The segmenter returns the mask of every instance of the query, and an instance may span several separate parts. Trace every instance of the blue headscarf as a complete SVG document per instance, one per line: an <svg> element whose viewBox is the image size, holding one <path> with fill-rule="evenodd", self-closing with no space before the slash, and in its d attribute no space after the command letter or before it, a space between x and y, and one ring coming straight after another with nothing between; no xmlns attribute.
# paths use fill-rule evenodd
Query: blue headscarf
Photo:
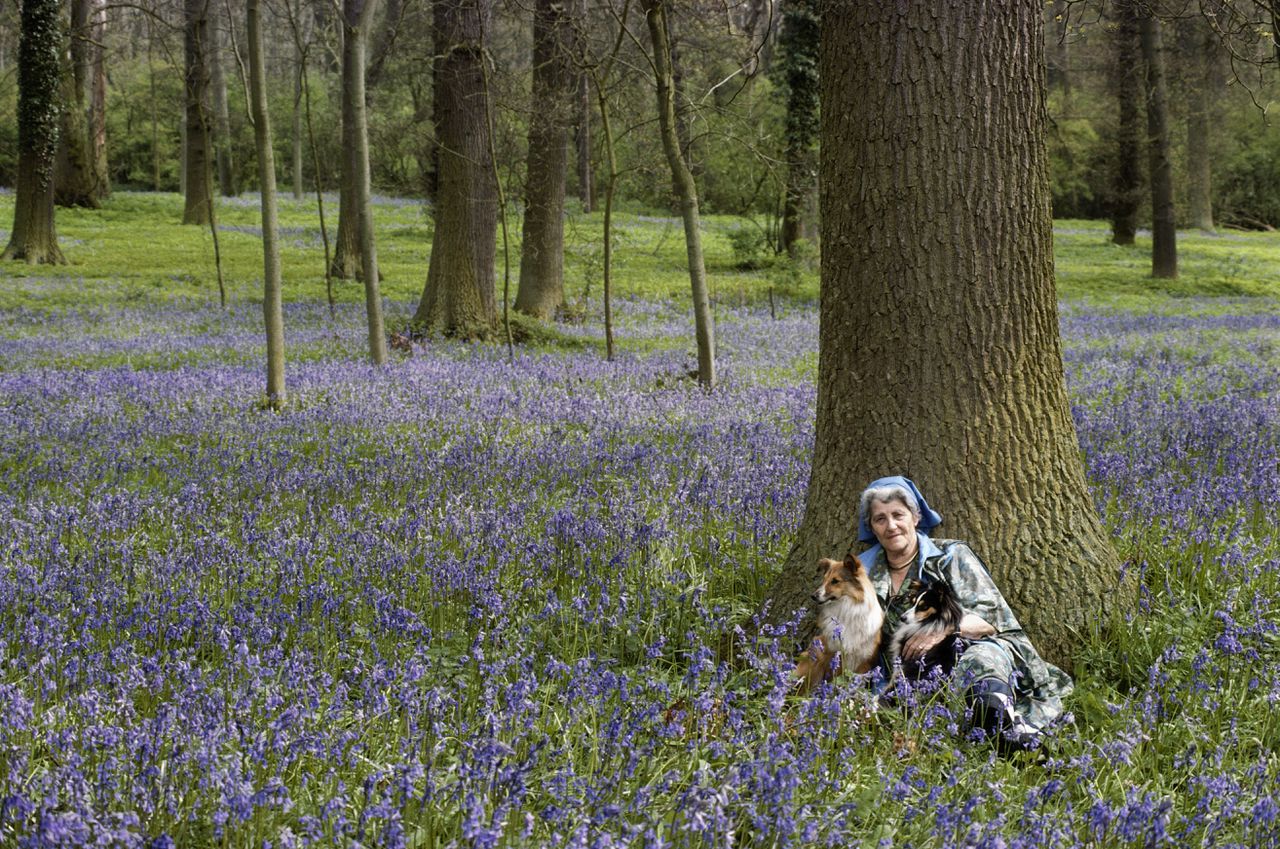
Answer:
<svg viewBox="0 0 1280 849"><path fill-rule="evenodd" d="M926 534L942 522L942 516L930 508L915 483L908 478L898 475L878 479L870 483L864 490L875 489L892 486L899 486L908 491L915 497L921 514L917 526L917 530ZM877 539L865 518L859 516L859 540L863 542L876 543Z"/></svg>

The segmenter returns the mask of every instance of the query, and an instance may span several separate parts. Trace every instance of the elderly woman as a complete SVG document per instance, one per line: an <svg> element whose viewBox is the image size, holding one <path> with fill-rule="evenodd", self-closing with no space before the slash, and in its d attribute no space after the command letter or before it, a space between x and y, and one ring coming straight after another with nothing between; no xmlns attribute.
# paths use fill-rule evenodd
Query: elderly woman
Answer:
<svg viewBox="0 0 1280 849"><path fill-rule="evenodd" d="M860 556L885 611L885 645L905 612L910 608L920 583L946 582L964 612L958 630L963 650L951 675L965 686L973 727L982 729L1005 749L1034 746L1038 732L1063 712L1062 700L1071 692L1072 682L1064 672L1040 658L985 566L965 542L932 539L926 534L940 524L943 518L930 508L913 482L900 475L874 480L862 494L859 505L859 540L875 544ZM919 634L902 647L904 661L920 657L944 637Z"/></svg>

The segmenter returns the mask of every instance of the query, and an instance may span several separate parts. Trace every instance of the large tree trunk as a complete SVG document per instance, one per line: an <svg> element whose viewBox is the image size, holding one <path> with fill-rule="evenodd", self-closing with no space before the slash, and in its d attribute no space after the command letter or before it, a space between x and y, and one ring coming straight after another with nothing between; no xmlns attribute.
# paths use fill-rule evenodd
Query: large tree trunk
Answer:
<svg viewBox="0 0 1280 849"><path fill-rule="evenodd" d="M1168 279L1177 278L1176 225L1168 112L1168 98L1160 22L1150 14L1143 16L1140 27L1142 50L1146 66L1148 137L1147 141L1152 202L1152 228L1153 234L1152 277Z"/></svg>
<svg viewBox="0 0 1280 849"><path fill-rule="evenodd" d="M209 89L208 52L209 47L208 0L185 0L185 126L186 130L183 163L185 203L183 217L183 224L209 225L212 181L210 154L210 140L207 101Z"/></svg>
<svg viewBox="0 0 1280 849"><path fill-rule="evenodd" d="M209 34L211 38L209 60L211 73L210 77L214 104L214 138L219 192L224 197L234 197L238 194L235 175L225 64L225 49L226 37L223 26L215 23ZM229 17L223 22L228 29L234 25ZM223 15L215 15L215 19L221 20Z"/></svg>
<svg viewBox="0 0 1280 849"><path fill-rule="evenodd" d="M72 0L70 8L71 19L68 58L69 69L63 74L62 131L55 175L55 201L59 206L97 208L109 192L105 153L105 122L99 123L99 115L95 109L99 82L95 77L102 73L102 46L93 36L101 29L100 12L93 0Z"/></svg>
<svg viewBox="0 0 1280 849"><path fill-rule="evenodd" d="M353 66L350 74L344 66L344 80L352 84L352 135L355 145L353 153L353 191L364 277L368 334L371 361L379 365L386 362L387 355L372 214L365 83L366 43L373 15L374 0L345 0L343 12L344 40L351 48L349 52L344 51L344 60L348 55Z"/></svg>
<svg viewBox="0 0 1280 849"><path fill-rule="evenodd" d="M66 262L58 246L54 221L54 174L61 120L59 98L64 28L60 19L60 3L56 0L23 0L20 13L21 24L18 55L18 164L13 227L8 244L0 259L21 259L30 264Z"/></svg>
<svg viewBox="0 0 1280 849"><path fill-rule="evenodd" d="M674 192L680 203L685 235L687 259L691 284L698 357L698 381L705 389L713 388L716 380L714 330L701 242L699 209L696 184L681 145L676 106L676 85L668 36L667 6L664 0L643 0L642 4L654 52L659 124L665 153L672 176Z"/></svg>
<svg viewBox="0 0 1280 849"><path fill-rule="evenodd" d="M488 112L491 107L482 64L485 60L484 37L491 11L491 0L439 0L434 4L435 64L435 121L438 140L438 159L434 232L427 281L412 323L423 330L463 336L486 336L496 323L496 301L494 279L497 221L497 199L490 153Z"/></svg>
<svg viewBox="0 0 1280 849"><path fill-rule="evenodd" d="M341 131L342 139L340 173L338 229L333 260L331 267L331 276L343 279L355 279L363 276L360 248L358 201L356 195L356 149L358 144L355 113L357 108L355 98L357 83L355 79L356 59L353 55L357 47L344 34L342 45Z"/></svg>
<svg viewBox="0 0 1280 849"><path fill-rule="evenodd" d="M1118 104L1118 124L1116 136L1116 156L1111 198L1112 240L1117 245L1134 245L1138 216L1142 203L1142 183L1140 106L1142 97L1141 59L1137 17L1132 0L1115 0L1116 19L1113 31L1111 82Z"/></svg>
<svg viewBox="0 0 1280 849"><path fill-rule="evenodd" d="M1192 225L1205 232L1213 232L1215 228L1212 206L1212 175L1213 141L1215 133L1215 102L1223 93L1223 82L1220 70L1218 43L1213 31L1202 17L1196 16L1180 23L1183 53L1190 58L1186 123L1187 142L1186 147L1188 182L1187 186L1189 214Z"/></svg>
<svg viewBox="0 0 1280 849"><path fill-rule="evenodd" d="M1043 4L1035 0L892 4L865 0L842 4L840 17L826 16L822 42L821 218L823 250L816 444L804 519L786 566L770 592L769 619L782 622L807 603L818 557L843 555L857 539L856 500L869 480L894 472L910 475L947 519L939 535L968 540L982 557L1045 656L1067 666L1079 637L1127 602L1114 593L1119 567L1087 487L1064 383L1053 269L1051 209L1044 132Z"/></svg>
<svg viewBox="0 0 1280 849"><path fill-rule="evenodd" d="M570 129L573 123L577 87L570 56L571 23L562 0L537 0L534 16L532 102L528 140L526 199L520 272L515 309L539 318L550 318L564 302L563 265L564 206Z"/></svg>
<svg viewBox="0 0 1280 849"><path fill-rule="evenodd" d="M785 80L787 96L785 126L786 162L787 172L779 247L791 254L797 241L808 236L806 220L816 188L816 146L819 128L819 94L818 57L820 34L820 0L787 0L782 10L782 29L779 41L779 69Z"/></svg>
<svg viewBox="0 0 1280 849"><path fill-rule="evenodd" d="M247 0L247 33L249 57L249 84L258 162L264 259L264 311L267 353L267 402L273 408L282 407L286 402L280 256L278 240L277 191L272 136L268 111L263 38L260 26L259 0Z"/></svg>

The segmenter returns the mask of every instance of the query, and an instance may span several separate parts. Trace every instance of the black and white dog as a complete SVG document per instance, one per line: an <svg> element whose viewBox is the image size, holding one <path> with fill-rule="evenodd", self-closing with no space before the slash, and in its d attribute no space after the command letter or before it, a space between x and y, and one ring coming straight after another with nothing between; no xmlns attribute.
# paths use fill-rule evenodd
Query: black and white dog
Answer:
<svg viewBox="0 0 1280 849"><path fill-rule="evenodd" d="M921 587L912 606L904 615L892 636L887 660L894 677L898 675L897 666L901 660L901 674L910 680L915 681L928 677L936 667L944 677L950 675L956 660L958 631L963 612L948 584L942 581L934 581ZM908 660L901 658L902 648L913 637L920 633L941 635L942 639L922 656Z"/></svg>

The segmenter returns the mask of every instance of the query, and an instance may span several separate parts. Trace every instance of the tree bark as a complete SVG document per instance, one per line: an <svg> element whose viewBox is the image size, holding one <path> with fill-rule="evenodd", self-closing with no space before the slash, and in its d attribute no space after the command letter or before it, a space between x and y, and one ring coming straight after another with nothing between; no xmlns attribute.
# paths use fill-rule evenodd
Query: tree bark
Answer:
<svg viewBox="0 0 1280 849"><path fill-rule="evenodd" d="M186 130L183 163L185 203L183 217L183 224L208 225L210 220L211 184L210 140L207 103L209 88L208 51L209 45L208 0L184 0L185 20L184 36L185 48L185 124Z"/></svg>
<svg viewBox="0 0 1280 849"><path fill-rule="evenodd" d="M99 208L109 191L105 154L105 125L95 107L99 82L96 77L102 74L102 45L94 40L95 31L100 28L100 11L92 0L72 0L70 7L70 32L67 69L63 73L62 96L62 130L55 174L55 203L65 207Z"/></svg>
<svg viewBox="0 0 1280 849"><path fill-rule="evenodd" d="M366 44L374 7L374 0L345 0L343 12L344 42L352 47L349 52L344 49L344 63L349 59L352 65L350 74L344 64L344 78L352 87L351 98L353 110L350 116L355 146L353 153L353 191L366 298L366 308L370 358L376 365L384 364L388 358L381 299L372 213L365 82Z"/></svg>
<svg viewBox="0 0 1280 849"><path fill-rule="evenodd" d="M1051 204L1044 133L1046 123L1042 4L1036 0L888 4L875 0L849 1L839 17L826 16L822 40L821 218L823 247L818 392L815 450L804 519L790 556L769 595L768 621L781 622L806 605L818 556L840 556L857 538L856 500L867 481L899 472L911 476L947 519L938 536L966 539L983 558L1042 654L1068 667L1078 638L1128 603L1115 592L1119 566L1089 493L1064 383L1053 268Z"/></svg>
<svg viewBox="0 0 1280 849"><path fill-rule="evenodd" d="M1176 225L1168 112L1168 98L1160 22L1149 13L1143 17L1140 27L1142 50L1146 66L1146 103L1148 123L1148 151L1152 205L1152 277L1172 279L1177 277Z"/></svg>
<svg viewBox="0 0 1280 849"><path fill-rule="evenodd" d="M787 0L782 9L782 29L779 41L779 69L785 78L786 94L785 140L786 180L779 247L793 255L796 242L807 237L806 218L816 186L816 146L819 130L819 93L818 56L820 40L820 0Z"/></svg>
<svg viewBox="0 0 1280 849"><path fill-rule="evenodd" d="M490 106L483 70L486 30L492 7L492 0L438 0L434 5L435 63L434 104L438 151L435 221L428 276L412 323L421 330L465 337L487 336L497 323L494 279L497 221L496 189L490 153L488 113Z"/></svg>
<svg viewBox="0 0 1280 849"><path fill-rule="evenodd" d="M215 152L219 190L222 197L235 197L239 191L236 184L225 66L225 38L222 27L216 23L210 31L210 47L209 62L211 72L210 76L214 105L215 130L214 134ZM224 23L228 28L233 25L228 16ZM222 19L222 15L215 15L215 20Z"/></svg>
<svg viewBox="0 0 1280 849"><path fill-rule="evenodd" d="M258 0L246 0L247 35L249 58L249 85L258 163L264 260L264 299L263 304L266 333L267 361L267 403L277 410L287 402L285 378L280 256L278 238L277 193L273 147L267 100L265 61Z"/></svg>
<svg viewBox="0 0 1280 849"><path fill-rule="evenodd" d="M331 276L342 279L363 278L363 270L360 249L358 201L356 195L356 150L358 144L355 113L358 106L354 99L357 86L355 78L356 60L354 55L356 48L344 34L342 41L342 80L341 97L342 117L341 121L342 151L340 174L338 227L333 261L331 267Z"/></svg>
<svg viewBox="0 0 1280 849"><path fill-rule="evenodd" d="M1204 232L1214 232L1212 177L1213 140L1215 133L1215 100L1222 94L1223 80L1220 72L1217 39L1203 17L1195 16L1179 24L1182 29L1183 53L1190 58L1190 74L1186 121L1187 142L1186 147L1188 179L1188 205L1191 224Z"/></svg>
<svg viewBox="0 0 1280 849"><path fill-rule="evenodd" d="M303 123L303 75L305 74L304 57L299 53L295 58L296 64L294 76L294 98L292 114L293 121L292 130L292 174L291 187L294 199L300 202L304 196L303 173L304 150Z"/></svg>
<svg viewBox="0 0 1280 849"><path fill-rule="evenodd" d="M62 264L65 259L58 246L54 220L54 175L61 121L59 97L62 52L64 48L63 29L58 0L24 0L20 12L21 24L18 53L18 160L13 227L8 244L0 259L24 260L29 264Z"/></svg>
<svg viewBox="0 0 1280 849"><path fill-rule="evenodd" d="M578 87L571 63L571 22L563 0L537 0L534 13L533 48L532 110L528 135L527 182L520 273L515 306L517 310L541 319L549 318L564 304L563 259L564 207L570 131L573 123Z"/></svg>
<svg viewBox="0 0 1280 849"><path fill-rule="evenodd" d="M1112 241L1118 245L1133 245L1135 241L1138 215L1142 204L1143 181L1142 177L1140 111L1142 80L1140 74L1142 63L1140 51L1137 14L1132 0L1115 0L1116 25L1113 31L1111 81L1117 99L1118 123L1116 138L1116 157L1111 199Z"/></svg>
<svg viewBox="0 0 1280 849"><path fill-rule="evenodd" d="M574 132L576 153L577 194L582 206L583 212L590 213L595 209L595 183L592 166L591 104L587 77L584 73L579 80L579 112Z"/></svg>
<svg viewBox="0 0 1280 849"><path fill-rule="evenodd" d="M691 283L698 357L698 381L706 389L712 389L716 381L714 332L700 232L700 219L696 183L681 146L675 101L676 87L668 37L667 7L664 0L642 0L654 54L658 116L664 151L672 174L673 188L680 205L685 235L687 259Z"/></svg>
<svg viewBox="0 0 1280 849"><path fill-rule="evenodd" d="M92 0L90 27L91 43L89 47L90 77L88 130L90 135L90 145L94 163L93 168L99 188L100 199L110 195L111 189L108 165L106 137L106 94L105 47L107 12L105 0Z"/></svg>

